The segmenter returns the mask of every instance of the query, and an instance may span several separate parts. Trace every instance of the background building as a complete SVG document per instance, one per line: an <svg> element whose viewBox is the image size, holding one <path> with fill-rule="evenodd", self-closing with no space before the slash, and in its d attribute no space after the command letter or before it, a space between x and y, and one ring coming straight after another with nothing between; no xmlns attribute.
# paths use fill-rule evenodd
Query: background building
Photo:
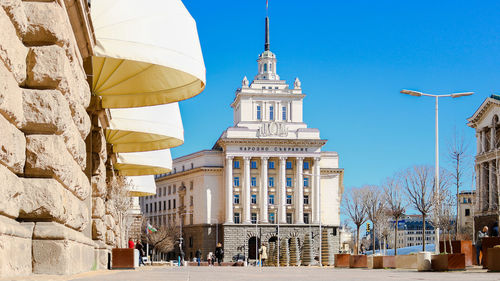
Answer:
<svg viewBox="0 0 500 281"><path fill-rule="evenodd" d="M320 222L328 232L332 254L338 251L338 228L340 224L339 208L343 191L343 169L339 169L339 157L337 153L321 151L326 140L320 138L319 130L307 127L303 120L303 110L302 105L305 95L302 91L301 82L296 77L292 89L277 73L277 60L275 54L270 51L268 21L266 17L266 33L265 48L258 58L258 73L251 84L245 76L231 106L234 111L234 125L223 132L211 150L197 152L174 160L173 172L157 178L158 192L156 196L143 198L141 204L144 215L157 225L172 223L178 225L182 220L187 257L191 257L198 247L205 254L214 250L217 240L224 244L225 260L229 260L239 252L252 259L256 258L256 248L260 244L274 241L278 238L277 228L279 224L279 239L287 239L297 235L302 242L306 233L313 233L314 248L317 255L319 238L318 233Z"/></svg>
<svg viewBox="0 0 500 281"><path fill-rule="evenodd" d="M423 244L422 236L423 228L423 223L421 215L406 215L399 221L398 226L398 248L414 246L421 245ZM426 244L434 244L435 235L434 237L435 232L434 228L428 218L426 220ZM394 232L391 232L388 239L389 248L394 249Z"/></svg>
<svg viewBox="0 0 500 281"><path fill-rule="evenodd" d="M473 224L474 214L475 195L475 191L461 191L458 198L459 202L459 214L458 219L459 233L464 234L469 236L468 239L472 239Z"/></svg>

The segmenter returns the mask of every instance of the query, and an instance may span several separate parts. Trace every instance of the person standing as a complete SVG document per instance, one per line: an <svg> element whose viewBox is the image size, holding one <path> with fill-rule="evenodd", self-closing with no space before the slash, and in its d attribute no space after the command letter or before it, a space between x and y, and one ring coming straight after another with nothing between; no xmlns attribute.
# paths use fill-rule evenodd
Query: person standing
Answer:
<svg viewBox="0 0 500 281"><path fill-rule="evenodd" d="M215 255L217 259L218 264L220 267L223 260L224 255L224 251L221 243L218 243L215 251Z"/></svg>
<svg viewBox="0 0 500 281"><path fill-rule="evenodd" d="M130 249L134 249L135 247L134 243L132 239L129 239L128 244L128 248Z"/></svg>
<svg viewBox="0 0 500 281"><path fill-rule="evenodd" d="M267 255L267 248L264 243L259 250L260 258L261 262L260 260L260 265L263 266L264 266L265 262L266 261L268 256Z"/></svg>
<svg viewBox="0 0 500 281"><path fill-rule="evenodd" d="M478 231L475 246L476 250L476 254L477 264L480 265L483 259L482 258L480 262L480 255L482 251L482 240L484 237L488 237L488 227L486 226L484 226L482 230ZM484 251L482 254L483 254L484 257Z"/></svg>
<svg viewBox="0 0 500 281"><path fill-rule="evenodd" d="M212 252L209 252L209 254L207 256L208 265L211 266L213 266L214 260L214 256Z"/></svg>
<svg viewBox="0 0 500 281"><path fill-rule="evenodd" d="M491 237L498 237L499 235L499 227L498 222L495 222L493 225L491 233Z"/></svg>
<svg viewBox="0 0 500 281"><path fill-rule="evenodd" d="M140 240L137 240L137 242L135 246L135 250L136 248L139 252L139 266L141 266L141 263L144 267L145 265L143 259L144 254L143 247L143 246Z"/></svg>
<svg viewBox="0 0 500 281"><path fill-rule="evenodd" d="M202 254L200 249L198 249L195 254L195 255L197 262L198 266L200 266L201 260L201 258Z"/></svg>

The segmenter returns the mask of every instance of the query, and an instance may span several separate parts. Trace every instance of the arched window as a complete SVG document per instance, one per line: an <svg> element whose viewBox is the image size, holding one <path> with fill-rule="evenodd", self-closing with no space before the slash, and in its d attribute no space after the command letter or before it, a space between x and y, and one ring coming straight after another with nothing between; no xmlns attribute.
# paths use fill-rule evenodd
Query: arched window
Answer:
<svg viewBox="0 0 500 281"><path fill-rule="evenodd" d="M267 69L267 64L264 64L264 70L266 73Z"/></svg>

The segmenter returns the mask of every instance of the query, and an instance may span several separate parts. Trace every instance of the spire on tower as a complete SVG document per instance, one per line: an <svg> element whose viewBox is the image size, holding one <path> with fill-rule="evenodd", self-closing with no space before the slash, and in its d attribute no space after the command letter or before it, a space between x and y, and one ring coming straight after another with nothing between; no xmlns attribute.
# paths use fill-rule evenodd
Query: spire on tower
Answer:
<svg viewBox="0 0 500 281"><path fill-rule="evenodd" d="M269 17L266 16L265 21L265 51L269 51L270 50L269 29Z"/></svg>

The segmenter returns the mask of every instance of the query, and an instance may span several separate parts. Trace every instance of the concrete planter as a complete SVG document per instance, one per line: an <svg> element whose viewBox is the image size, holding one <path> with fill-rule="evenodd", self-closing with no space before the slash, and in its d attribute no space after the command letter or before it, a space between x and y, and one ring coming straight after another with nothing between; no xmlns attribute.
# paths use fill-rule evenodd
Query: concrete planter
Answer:
<svg viewBox="0 0 500 281"><path fill-rule="evenodd" d="M417 255L417 270L420 271L429 271L432 269L431 264L431 252L419 252Z"/></svg>
<svg viewBox="0 0 500 281"><path fill-rule="evenodd" d="M335 267L344 268L348 268L349 266L349 260L350 254L335 254L335 258L334 265Z"/></svg>
<svg viewBox="0 0 500 281"><path fill-rule="evenodd" d="M483 258L482 260L483 268L487 268L488 262L488 251L492 248L497 245L500 245L500 237L484 237L482 241Z"/></svg>
<svg viewBox="0 0 500 281"><path fill-rule="evenodd" d="M395 257L396 256L382 256L383 262L383 268L396 268Z"/></svg>
<svg viewBox="0 0 500 281"><path fill-rule="evenodd" d="M447 254L433 255L432 258L432 269L435 271L459 270L464 270L465 268L465 255L460 253L456 253L458 254Z"/></svg>
<svg viewBox="0 0 500 281"><path fill-rule="evenodd" d="M417 269L417 255L397 255L395 259L396 267L396 268L407 269Z"/></svg>
<svg viewBox="0 0 500 281"><path fill-rule="evenodd" d="M488 271L495 272L500 272L500 248L496 247L492 248L489 248L487 253L488 257L487 259L488 261L487 267L488 265Z"/></svg>
<svg viewBox="0 0 500 281"><path fill-rule="evenodd" d="M365 255L351 255L349 258L349 267L352 268L367 268L367 256Z"/></svg>
<svg viewBox="0 0 500 281"><path fill-rule="evenodd" d="M371 269L383 269L383 257L381 256L374 256L372 255L367 257L367 267Z"/></svg>
<svg viewBox="0 0 500 281"><path fill-rule="evenodd" d="M448 258L446 254L440 254L436 255L432 255L432 270L437 271L447 271L448 269Z"/></svg>
<svg viewBox="0 0 500 281"><path fill-rule="evenodd" d="M453 251L453 253L461 253L465 255L465 265L468 266L472 266L475 261L475 253L473 248L472 241L468 240L453 240L452 242L451 240ZM446 241L440 241L440 252L443 253L444 251L444 247L443 243ZM450 252L449 246L449 242L447 240L446 242L446 246L447 252Z"/></svg>

